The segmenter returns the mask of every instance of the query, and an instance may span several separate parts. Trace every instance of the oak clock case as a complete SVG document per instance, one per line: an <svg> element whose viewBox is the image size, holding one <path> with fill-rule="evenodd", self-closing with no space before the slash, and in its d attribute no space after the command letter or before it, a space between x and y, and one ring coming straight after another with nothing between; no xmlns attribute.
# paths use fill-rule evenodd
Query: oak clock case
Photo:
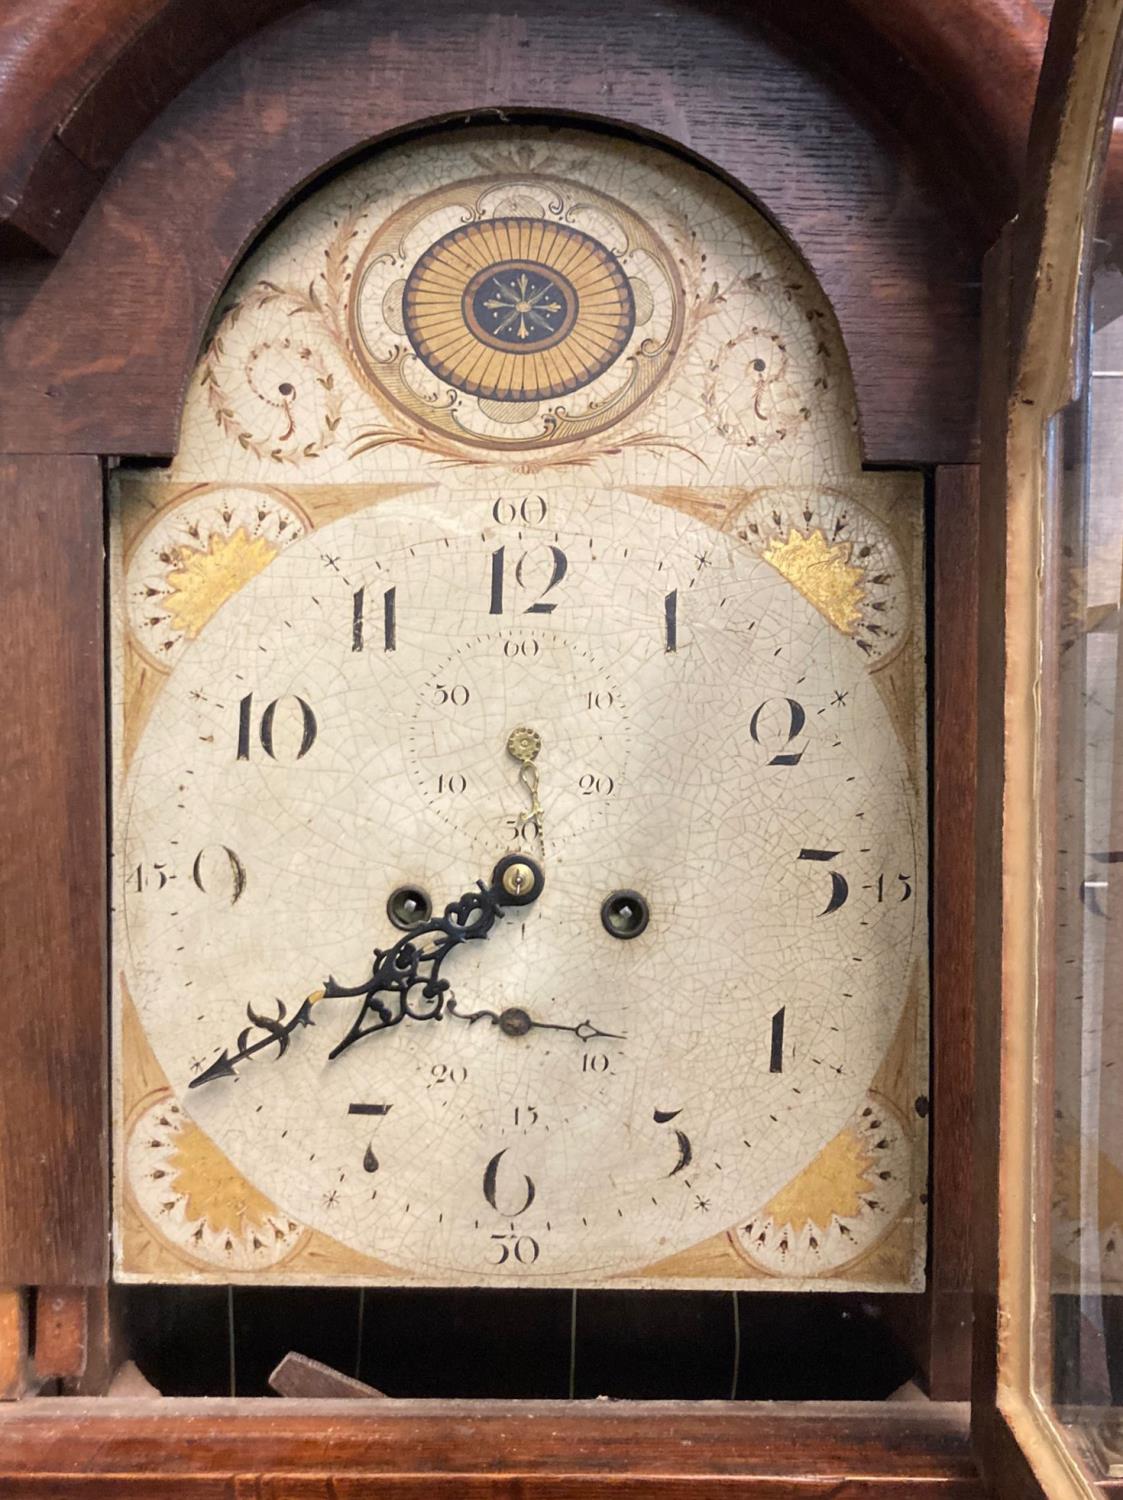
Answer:
<svg viewBox="0 0 1123 1500"><path fill-rule="evenodd" d="M601 134L509 127L419 138L344 172L280 221L247 262L219 306L188 395L178 455L169 469L119 469L111 493L114 745L115 1277L123 1281L911 1290L924 1285L927 1041L922 495L917 475L861 472L850 373L832 314L808 270L755 209L722 183L665 152Z"/></svg>

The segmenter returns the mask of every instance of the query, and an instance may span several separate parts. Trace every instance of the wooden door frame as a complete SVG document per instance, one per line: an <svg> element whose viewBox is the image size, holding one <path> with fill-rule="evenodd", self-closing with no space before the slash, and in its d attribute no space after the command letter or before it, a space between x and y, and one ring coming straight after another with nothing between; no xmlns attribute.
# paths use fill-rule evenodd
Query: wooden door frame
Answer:
<svg viewBox="0 0 1123 1500"><path fill-rule="evenodd" d="M1052 751L1047 741L1052 656L1048 616L1055 579L1045 567L1045 536L1056 501L1046 448L1052 421L1075 399L1097 212L1119 246L1118 180L1112 172L1110 109L1118 82L1123 0L1057 0L1034 111L1018 215L986 258L981 565L978 678L979 691L976 956L978 1106L976 1114L975 1276L976 1290L972 1428L981 1467L997 1496L1017 1500L1102 1493L1056 1418L1040 1358L1049 1338L1053 1129L1052 1082L1055 999L1042 956L1049 918L1041 890L1051 877L1047 805ZM1122 1486L1108 1481L1101 1491L1116 1494Z"/></svg>

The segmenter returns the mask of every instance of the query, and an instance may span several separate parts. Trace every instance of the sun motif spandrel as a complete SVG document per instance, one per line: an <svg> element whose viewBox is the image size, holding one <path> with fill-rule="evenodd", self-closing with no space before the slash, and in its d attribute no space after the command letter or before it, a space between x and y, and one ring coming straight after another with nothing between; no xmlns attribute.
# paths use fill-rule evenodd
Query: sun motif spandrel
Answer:
<svg viewBox="0 0 1123 1500"><path fill-rule="evenodd" d="M862 504L866 491L875 503L880 485L871 475L848 485L767 488L729 497L721 521L722 528L745 543L786 578L841 633L849 636L873 665L889 661L907 641L913 621L910 578L899 543L888 523L870 503Z"/></svg>
<svg viewBox="0 0 1123 1500"><path fill-rule="evenodd" d="M754 1267L774 1275L815 1277L835 1274L871 1249L894 1225L908 1201L911 1188L911 1151L907 1127L885 1098L871 1093L849 1122L813 1161L756 1213L730 1233L732 1241Z"/></svg>
<svg viewBox="0 0 1123 1500"><path fill-rule="evenodd" d="M764 560L774 567L843 634L852 635L860 620L865 595L863 587L865 569L853 566L850 561L853 545L850 541L828 544L821 529L815 528L806 536L793 528L785 541L773 539L763 553Z"/></svg>
<svg viewBox="0 0 1123 1500"><path fill-rule="evenodd" d="M130 517L147 516L129 543L126 558L126 590L131 631L135 642L152 662L166 672L173 666L186 643L195 638L220 607L267 567L291 543L310 529L310 522L296 500L273 487L241 485L151 486L132 492L127 474L117 480Z"/></svg>
<svg viewBox="0 0 1123 1500"><path fill-rule="evenodd" d="M307 1231L248 1181L206 1134L186 1115L169 1091L142 1110L130 1132L126 1155L129 1189L149 1229L188 1260L202 1266L240 1272L274 1268L295 1251L307 1236Z"/></svg>

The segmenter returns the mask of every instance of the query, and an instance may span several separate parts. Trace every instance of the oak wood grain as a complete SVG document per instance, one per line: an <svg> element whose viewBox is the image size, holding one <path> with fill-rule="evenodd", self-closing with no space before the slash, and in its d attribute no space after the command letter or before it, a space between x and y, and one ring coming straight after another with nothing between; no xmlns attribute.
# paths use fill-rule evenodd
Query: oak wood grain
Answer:
<svg viewBox="0 0 1123 1500"><path fill-rule="evenodd" d="M72 1287L38 1287L35 1299L34 1369L39 1380L60 1378L78 1380L85 1372L87 1357L88 1325L87 1293L85 1289Z"/></svg>
<svg viewBox="0 0 1123 1500"><path fill-rule="evenodd" d="M929 1258L927 1285L923 1297L893 1297L886 1302L887 1321L916 1361L925 1390L934 1400L965 1400L970 1394L973 1311L971 1203L973 1174L975 849L977 728L979 710L973 686L977 668L979 569L979 472L974 466L950 466L935 470L930 521L931 862L931 1027Z"/></svg>
<svg viewBox="0 0 1123 1500"><path fill-rule="evenodd" d="M119 165L60 261L52 267L13 266L0 281L0 449L163 455L175 448L180 404L211 309L247 245L293 193L349 153L427 120L518 115L519 110L620 122L698 153L756 196L802 250L836 310L854 370L865 456L874 461L963 462L974 454L977 251L957 222L958 194L933 192L893 129L867 122L830 82L776 44L751 9L683 0L620 0L590 24L586 0L570 0L514 17L490 12L483 0L321 0L260 31L227 54L172 101Z"/></svg>
<svg viewBox="0 0 1123 1500"><path fill-rule="evenodd" d="M107 1206L105 936L104 677L103 670L101 473L93 457L22 457L0 460L0 593L4 646L0 658L0 914L8 1002L0 1008L0 1054L5 1068L0 1096L0 1284L66 1286L95 1284L107 1276Z"/></svg>
<svg viewBox="0 0 1123 1500"><path fill-rule="evenodd" d="M621 1495L817 1497L913 1496L982 1497L967 1443L967 1410L958 1406L852 1403L750 1406L721 1403L497 1403L485 1408L468 1402L307 1402L298 1407L267 1401L158 1402L61 1402L43 1399L30 1406L0 1408L0 1447L6 1455L5 1495L104 1500L111 1495L346 1497L506 1494L519 1497Z"/></svg>
<svg viewBox="0 0 1123 1500"><path fill-rule="evenodd" d="M240 0L218 7L196 0L12 0L0 30L0 153L0 225L7 225L11 238L58 253L72 234L102 181L140 132L179 91L234 42L292 9L296 0ZM876 114L907 138L914 153L954 172L968 186L977 220L992 230L1012 208L1045 32L1045 21L1031 0L897 0L889 7L877 0L762 0L758 7L780 35L817 56L820 69L838 76ZM81 175L76 183L58 173L63 154Z"/></svg>
<svg viewBox="0 0 1123 1500"><path fill-rule="evenodd" d="M932 537L932 858L932 1113L930 1283L931 1311L927 1375L929 1394L935 1399L966 1399L970 1386L972 1258L970 1214L973 1162L975 865L977 701L972 689L977 672L979 479L977 468L942 468L936 472Z"/></svg>
<svg viewBox="0 0 1123 1500"><path fill-rule="evenodd" d="M1005 413L1006 405L1011 250L1009 229L988 256L986 264L986 320L983 345L983 390L987 393L981 418L985 437L981 468L981 508L978 546L980 574L976 692L978 706L975 877L976 1072L973 1191L972 1195L974 1318L972 1385L973 1438L984 1470L994 1463L999 1444L997 1401L999 1244L998 1235L1001 1034L1002 900L1002 825L1004 778L1004 729L1006 537Z"/></svg>

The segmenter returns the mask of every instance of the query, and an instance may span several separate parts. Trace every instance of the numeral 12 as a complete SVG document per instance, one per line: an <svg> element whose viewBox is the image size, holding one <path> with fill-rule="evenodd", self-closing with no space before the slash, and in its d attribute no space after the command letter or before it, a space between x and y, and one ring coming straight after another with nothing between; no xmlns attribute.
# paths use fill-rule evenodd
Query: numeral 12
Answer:
<svg viewBox="0 0 1123 1500"><path fill-rule="evenodd" d="M526 606L525 613L551 614L555 608L555 602L545 602L545 595L551 592L565 577L568 566L567 556L560 547L552 545L548 548L552 559L551 575L538 601ZM492 615L502 615L504 606L505 545L494 550L491 556L490 602L489 611ZM528 554L522 554L515 566L516 583L522 586L524 582L523 574Z"/></svg>

